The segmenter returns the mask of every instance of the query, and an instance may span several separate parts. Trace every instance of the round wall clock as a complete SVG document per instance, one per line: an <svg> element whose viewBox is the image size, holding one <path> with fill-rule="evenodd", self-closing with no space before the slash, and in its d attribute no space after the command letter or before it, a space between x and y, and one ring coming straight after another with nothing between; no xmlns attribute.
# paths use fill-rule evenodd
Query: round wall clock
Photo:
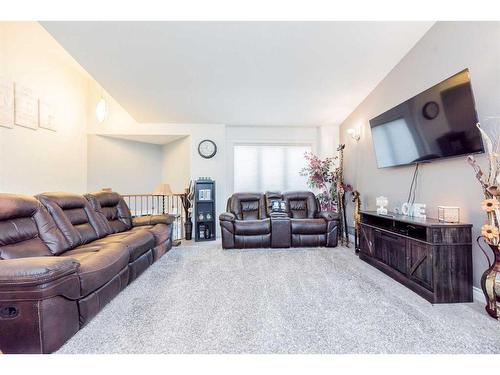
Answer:
<svg viewBox="0 0 500 375"><path fill-rule="evenodd" d="M439 104L433 101L428 101L423 107L422 112L424 117L430 120L431 120L437 117L439 113Z"/></svg>
<svg viewBox="0 0 500 375"><path fill-rule="evenodd" d="M217 147L215 143L211 140L206 139L201 141L198 146L198 151L200 155L204 158L208 159L214 157L217 151Z"/></svg>

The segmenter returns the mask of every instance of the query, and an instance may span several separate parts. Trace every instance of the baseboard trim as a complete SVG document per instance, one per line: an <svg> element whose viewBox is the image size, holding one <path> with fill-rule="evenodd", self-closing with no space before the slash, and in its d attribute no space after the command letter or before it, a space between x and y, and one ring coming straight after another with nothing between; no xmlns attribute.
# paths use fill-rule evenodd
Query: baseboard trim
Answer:
<svg viewBox="0 0 500 375"><path fill-rule="evenodd" d="M485 303L485 297L481 288L480 288L473 286L473 296L474 302L476 302Z"/></svg>

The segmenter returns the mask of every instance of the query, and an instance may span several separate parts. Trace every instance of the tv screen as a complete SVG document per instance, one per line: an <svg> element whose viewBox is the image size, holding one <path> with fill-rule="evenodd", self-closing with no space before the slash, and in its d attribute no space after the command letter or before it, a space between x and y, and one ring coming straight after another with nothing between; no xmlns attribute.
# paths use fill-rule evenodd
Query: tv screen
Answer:
<svg viewBox="0 0 500 375"><path fill-rule="evenodd" d="M377 162L379 168L404 165L475 153L484 152L481 135L476 126L478 121L468 68L376 117L370 120L370 124Z"/></svg>

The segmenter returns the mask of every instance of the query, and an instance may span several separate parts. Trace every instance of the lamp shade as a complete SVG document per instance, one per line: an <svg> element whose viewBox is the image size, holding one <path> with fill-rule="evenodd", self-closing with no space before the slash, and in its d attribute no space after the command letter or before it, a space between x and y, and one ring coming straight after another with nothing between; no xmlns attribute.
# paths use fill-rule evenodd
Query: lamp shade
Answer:
<svg viewBox="0 0 500 375"><path fill-rule="evenodd" d="M173 195L170 185L165 183L162 183L157 186L154 192L154 195L162 195L169 196Z"/></svg>

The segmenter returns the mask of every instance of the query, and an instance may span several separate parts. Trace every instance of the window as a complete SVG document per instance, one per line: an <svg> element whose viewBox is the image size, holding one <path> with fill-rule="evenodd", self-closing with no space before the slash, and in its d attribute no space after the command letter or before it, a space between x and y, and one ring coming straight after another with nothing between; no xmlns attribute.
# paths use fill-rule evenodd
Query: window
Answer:
<svg viewBox="0 0 500 375"><path fill-rule="evenodd" d="M304 157L304 152L311 152L311 146L307 145L264 145L234 145L234 192L255 192L276 191L307 190L307 177L300 176L300 171L306 164Z"/></svg>

